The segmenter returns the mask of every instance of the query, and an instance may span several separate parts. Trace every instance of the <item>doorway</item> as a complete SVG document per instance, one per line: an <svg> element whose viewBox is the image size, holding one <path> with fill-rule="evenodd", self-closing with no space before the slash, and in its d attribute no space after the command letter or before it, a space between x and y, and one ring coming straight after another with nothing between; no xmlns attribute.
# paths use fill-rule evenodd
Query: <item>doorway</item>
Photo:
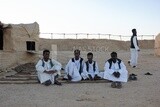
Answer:
<svg viewBox="0 0 160 107"><path fill-rule="evenodd" d="M3 50L3 29L0 29L0 50Z"/></svg>

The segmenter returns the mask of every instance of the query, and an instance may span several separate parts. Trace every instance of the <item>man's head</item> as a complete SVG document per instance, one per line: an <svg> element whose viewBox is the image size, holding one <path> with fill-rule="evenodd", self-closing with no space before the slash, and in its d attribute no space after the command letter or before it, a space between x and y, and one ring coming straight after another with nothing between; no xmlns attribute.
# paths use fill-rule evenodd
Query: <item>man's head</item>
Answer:
<svg viewBox="0 0 160 107"><path fill-rule="evenodd" d="M89 62L92 62L93 57L93 53L89 52L87 55L87 58Z"/></svg>
<svg viewBox="0 0 160 107"><path fill-rule="evenodd" d="M48 61L50 53L50 51L48 50L44 50L43 53L43 57L45 61Z"/></svg>
<svg viewBox="0 0 160 107"><path fill-rule="evenodd" d="M117 53L115 52L113 52L110 54L113 62L116 63L117 57Z"/></svg>
<svg viewBox="0 0 160 107"><path fill-rule="evenodd" d="M78 60L80 56L80 50L76 49L77 50L74 50L75 59Z"/></svg>
<svg viewBox="0 0 160 107"><path fill-rule="evenodd" d="M136 29L132 29L132 32L135 37L137 34L137 33Z"/></svg>

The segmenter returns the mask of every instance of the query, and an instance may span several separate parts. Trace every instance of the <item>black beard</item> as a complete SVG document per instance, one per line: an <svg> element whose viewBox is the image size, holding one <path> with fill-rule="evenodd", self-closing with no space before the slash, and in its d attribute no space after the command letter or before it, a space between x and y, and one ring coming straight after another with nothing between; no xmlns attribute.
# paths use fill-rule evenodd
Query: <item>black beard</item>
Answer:
<svg viewBox="0 0 160 107"><path fill-rule="evenodd" d="M75 57L75 60L79 60L79 57Z"/></svg>
<svg viewBox="0 0 160 107"><path fill-rule="evenodd" d="M92 63L92 60L88 60L89 63Z"/></svg>
<svg viewBox="0 0 160 107"><path fill-rule="evenodd" d="M112 60L113 63L116 63L116 60Z"/></svg>

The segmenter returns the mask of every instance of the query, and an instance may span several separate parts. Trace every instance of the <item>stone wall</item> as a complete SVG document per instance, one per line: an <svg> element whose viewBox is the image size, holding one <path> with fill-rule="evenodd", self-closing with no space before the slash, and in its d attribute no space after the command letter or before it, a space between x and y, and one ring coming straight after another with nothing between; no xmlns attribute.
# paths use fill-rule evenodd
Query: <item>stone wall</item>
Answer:
<svg viewBox="0 0 160 107"><path fill-rule="evenodd" d="M38 53L34 54L33 53L21 52L6 51L0 51L0 69L4 69L14 67L18 65L23 64L30 62L31 62L35 63L39 58Z"/></svg>
<svg viewBox="0 0 160 107"><path fill-rule="evenodd" d="M52 44L53 45L57 45L58 52L59 51L72 51L77 48L83 51L110 51L125 50L129 50L130 48L130 42L128 41L120 41L114 40L98 39L40 39L39 50L47 49L51 49ZM154 47L154 40L141 40L140 42L139 40L139 45L140 49L153 49Z"/></svg>
<svg viewBox="0 0 160 107"><path fill-rule="evenodd" d="M160 34L158 34L155 39L155 48L154 46L155 50L155 54L156 56L160 56Z"/></svg>
<svg viewBox="0 0 160 107"><path fill-rule="evenodd" d="M25 51L0 51L0 69L4 68L8 68L23 64L27 63L32 62L36 63L41 57L42 59L42 52L44 49L48 49L51 50L51 57L56 59L60 62L61 62L64 68L68 61L68 60L74 56L73 53L74 49L78 49L77 48L81 50L81 55L86 61L86 55L89 51L93 52L95 61L98 61L99 65L103 65L106 60L107 59L111 56L109 55L111 51L118 51L116 52L123 51L129 51L129 48L130 42L119 41L111 40L90 40L86 39L80 40L68 40L70 39L60 40L42 39L40 39L39 46L39 51L36 53L29 53ZM146 40L142 41L139 41L140 47L140 49L153 49L154 47L154 41L152 40ZM103 68L103 66L99 66L102 68Z"/></svg>

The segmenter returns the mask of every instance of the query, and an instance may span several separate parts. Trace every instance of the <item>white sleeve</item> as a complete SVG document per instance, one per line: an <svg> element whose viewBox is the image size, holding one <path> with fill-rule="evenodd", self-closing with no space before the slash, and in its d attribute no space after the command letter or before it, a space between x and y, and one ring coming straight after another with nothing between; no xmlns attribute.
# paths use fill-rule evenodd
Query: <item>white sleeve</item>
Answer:
<svg viewBox="0 0 160 107"><path fill-rule="evenodd" d="M84 63L83 69L83 73L86 75L88 75L88 73L86 69L86 63Z"/></svg>
<svg viewBox="0 0 160 107"><path fill-rule="evenodd" d="M109 72L109 74L113 74L114 70L110 69L109 70L109 65L108 61L105 63L104 72Z"/></svg>
<svg viewBox="0 0 160 107"><path fill-rule="evenodd" d="M43 73L45 70L43 66L42 65L42 60L39 60L35 67L36 67L36 71L39 72Z"/></svg>
<svg viewBox="0 0 160 107"><path fill-rule="evenodd" d="M50 69L52 70L55 70L60 71L62 67L61 63L53 59L51 60L54 66Z"/></svg>
<svg viewBox="0 0 160 107"><path fill-rule="evenodd" d="M69 67L72 61L70 60L72 59L70 59L65 68L65 71L68 75L69 71Z"/></svg>
<svg viewBox="0 0 160 107"><path fill-rule="evenodd" d="M136 50L139 50L139 47L138 47L136 38L138 37L134 36L133 39L133 43Z"/></svg>
<svg viewBox="0 0 160 107"><path fill-rule="evenodd" d="M122 61L121 61L120 65L121 69L118 71L121 73L124 71L126 71L126 67Z"/></svg>
<svg viewBox="0 0 160 107"><path fill-rule="evenodd" d="M82 70L84 67L84 65L86 65L83 59L82 64Z"/></svg>
<svg viewBox="0 0 160 107"><path fill-rule="evenodd" d="M98 74L99 72L99 70L97 62L95 62L95 74Z"/></svg>

